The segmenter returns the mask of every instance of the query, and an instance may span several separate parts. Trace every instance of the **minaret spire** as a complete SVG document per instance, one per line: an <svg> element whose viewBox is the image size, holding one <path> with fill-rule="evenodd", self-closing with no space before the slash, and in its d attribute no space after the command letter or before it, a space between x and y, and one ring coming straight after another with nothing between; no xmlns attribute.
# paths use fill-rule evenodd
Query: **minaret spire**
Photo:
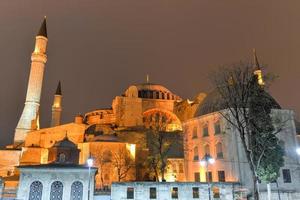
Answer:
<svg viewBox="0 0 300 200"><path fill-rule="evenodd" d="M61 81L59 81L56 91L55 95L62 95L61 86Z"/></svg>
<svg viewBox="0 0 300 200"><path fill-rule="evenodd" d="M258 83L259 85L264 86L265 84L263 78L261 67L260 67L258 59L256 54L256 50L257 49L253 48L253 63L254 73L257 77Z"/></svg>
<svg viewBox="0 0 300 200"><path fill-rule="evenodd" d="M43 36L47 38L47 31L46 20L46 16L44 16L44 19L42 23L38 33L37 36Z"/></svg>
<svg viewBox="0 0 300 200"><path fill-rule="evenodd" d="M146 77L146 83L149 83L149 74L147 74Z"/></svg>
<svg viewBox="0 0 300 200"><path fill-rule="evenodd" d="M51 127L60 125L61 118L62 106L62 97L61 82L59 81L54 97L52 108L52 114L51 123Z"/></svg>
<svg viewBox="0 0 300 200"><path fill-rule="evenodd" d="M37 34L36 38L34 51L31 56L31 67L28 84L25 105L22 114L15 130L14 141L15 144L21 144L23 143L28 132L34 130L38 128L37 124L39 124L38 119L39 121L39 112L40 100L42 88L43 77L45 65L47 60L46 51L48 41L47 36L46 20L45 17L38 34Z"/></svg>

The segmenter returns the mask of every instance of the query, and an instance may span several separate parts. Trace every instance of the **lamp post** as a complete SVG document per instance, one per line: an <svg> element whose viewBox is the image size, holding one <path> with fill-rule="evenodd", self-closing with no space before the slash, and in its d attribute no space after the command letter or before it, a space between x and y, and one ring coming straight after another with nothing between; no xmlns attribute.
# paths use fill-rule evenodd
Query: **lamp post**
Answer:
<svg viewBox="0 0 300 200"><path fill-rule="evenodd" d="M93 164L94 161L91 156L89 156L89 158L87 160L88 170L89 168L88 175L88 200L90 200L90 183L91 185L90 180L91 167L93 166Z"/></svg>
<svg viewBox="0 0 300 200"><path fill-rule="evenodd" d="M205 172L206 178L208 185L208 192L209 200L211 200L211 193L210 178L208 175L208 165L210 164L214 164L215 160L215 159L210 156L209 154L205 154L203 158L200 161L200 165L204 167L205 167Z"/></svg>

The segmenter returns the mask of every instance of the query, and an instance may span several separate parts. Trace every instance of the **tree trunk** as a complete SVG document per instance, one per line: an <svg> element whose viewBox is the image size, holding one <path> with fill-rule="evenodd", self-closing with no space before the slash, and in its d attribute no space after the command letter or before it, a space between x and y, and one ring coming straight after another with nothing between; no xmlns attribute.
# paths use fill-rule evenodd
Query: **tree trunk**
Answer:
<svg viewBox="0 0 300 200"><path fill-rule="evenodd" d="M259 200L259 196L257 184L257 178L254 173L254 171L252 176L253 180L253 196L254 200Z"/></svg>
<svg viewBox="0 0 300 200"><path fill-rule="evenodd" d="M271 200L271 183L267 183L267 186L268 198L266 199Z"/></svg>

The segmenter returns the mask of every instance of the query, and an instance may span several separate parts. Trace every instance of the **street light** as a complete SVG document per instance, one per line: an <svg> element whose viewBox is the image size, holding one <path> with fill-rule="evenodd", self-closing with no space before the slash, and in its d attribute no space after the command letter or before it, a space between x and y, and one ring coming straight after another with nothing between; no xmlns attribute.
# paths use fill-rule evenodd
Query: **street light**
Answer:
<svg viewBox="0 0 300 200"><path fill-rule="evenodd" d="M300 155L300 149L299 146L296 150L297 154Z"/></svg>
<svg viewBox="0 0 300 200"><path fill-rule="evenodd" d="M88 178L88 200L90 200L90 174L91 168L93 165L94 161L92 157L90 155L89 158L87 160L87 164L89 168L89 172L87 173L89 173Z"/></svg>
<svg viewBox="0 0 300 200"><path fill-rule="evenodd" d="M208 183L208 190L209 200L211 200L211 192L210 183L210 179L208 175L208 166L209 164L213 164L215 163L215 159L210 156L209 154L205 154L203 158L200 161L200 165L204 167L205 167L206 171L205 169L206 179Z"/></svg>

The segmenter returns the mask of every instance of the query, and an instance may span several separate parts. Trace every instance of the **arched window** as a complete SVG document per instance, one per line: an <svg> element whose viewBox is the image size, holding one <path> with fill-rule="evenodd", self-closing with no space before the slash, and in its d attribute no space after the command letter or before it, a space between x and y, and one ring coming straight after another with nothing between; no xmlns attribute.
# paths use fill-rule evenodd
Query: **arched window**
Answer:
<svg viewBox="0 0 300 200"><path fill-rule="evenodd" d="M103 153L103 161L106 162L111 162L112 158L112 154L110 150L105 150Z"/></svg>
<svg viewBox="0 0 300 200"><path fill-rule="evenodd" d="M222 149L222 144L220 141L218 144L217 142L216 148L217 158L219 159L223 159L223 149L222 151L223 147Z"/></svg>
<svg viewBox="0 0 300 200"><path fill-rule="evenodd" d="M213 192L213 198L218 198L216 199L220 198L220 189L218 187L214 187L212 188Z"/></svg>
<svg viewBox="0 0 300 200"><path fill-rule="evenodd" d="M165 95L166 94L162 93L162 99L165 99Z"/></svg>
<svg viewBox="0 0 300 200"><path fill-rule="evenodd" d="M58 159L59 163L64 163L66 160L66 155L64 153L60 153L58 157L60 157Z"/></svg>
<svg viewBox="0 0 300 200"><path fill-rule="evenodd" d="M43 186L41 182L39 181L35 181L30 185L29 200L41 200L42 198L42 194Z"/></svg>
<svg viewBox="0 0 300 200"><path fill-rule="evenodd" d="M71 188L70 200L82 200L83 196L83 185L80 181L76 181L72 183Z"/></svg>
<svg viewBox="0 0 300 200"><path fill-rule="evenodd" d="M63 186L62 182L58 181L56 181L52 183L51 186L50 196L50 200L62 200L63 194Z"/></svg>
<svg viewBox="0 0 300 200"><path fill-rule="evenodd" d="M199 160L198 149L197 145L195 148L194 146L194 159L195 161Z"/></svg>
<svg viewBox="0 0 300 200"><path fill-rule="evenodd" d="M217 135L221 133L221 126L219 121L214 124L214 129L215 135Z"/></svg>
<svg viewBox="0 0 300 200"><path fill-rule="evenodd" d="M210 147L207 143L204 147L204 153L210 155Z"/></svg>
<svg viewBox="0 0 300 200"><path fill-rule="evenodd" d="M197 127L194 127L193 129L193 133L191 134L193 134L192 138L197 138Z"/></svg>

